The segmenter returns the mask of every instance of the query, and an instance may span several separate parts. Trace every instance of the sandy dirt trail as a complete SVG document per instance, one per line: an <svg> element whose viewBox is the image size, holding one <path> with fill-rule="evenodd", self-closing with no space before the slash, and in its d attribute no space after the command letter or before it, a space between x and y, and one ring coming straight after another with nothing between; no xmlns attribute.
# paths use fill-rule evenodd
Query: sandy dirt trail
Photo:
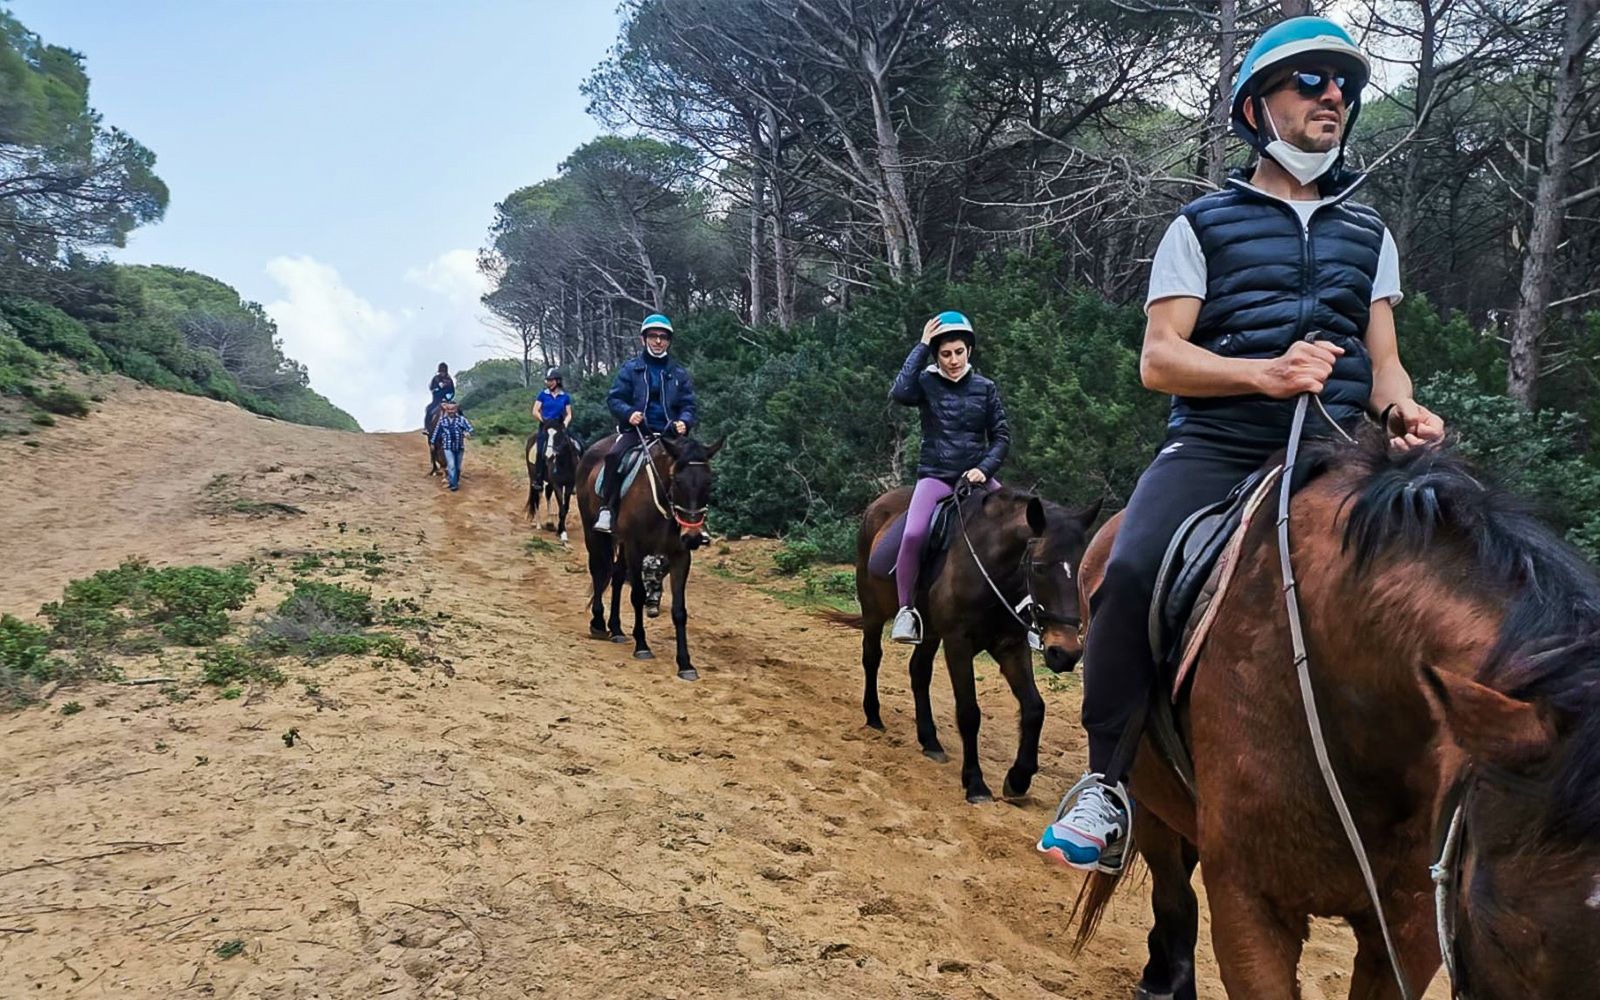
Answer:
<svg viewBox="0 0 1600 1000"><path fill-rule="evenodd" d="M345 434L268 421L221 403L122 386L91 417L44 431L38 448L0 441L0 527L11 570L0 577L0 609L28 616L70 581L138 554L157 564L214 564L374 544L388 557L374 594L416 598L450 623L418 640L435 659L419 668L349 657L291 669L292 682L225 702L210 688L175 703L156 688L90 684L0 719L0 997L840 997L1126 998L1143 963L1146 903L1138 888L1126 891L1085 956L1067 954L1065 925L1076 881L1037 862L1030 841L1082 761L1076 685L1049 692L1042 768L1032 800L971 808L960 797L956 763L938 766L917 753L901 653L886 656L883 689L887 735L863 728L859 707L859 640L739 579L771 564L767 543L737 542L699 558L689 588L691 644L702 681L675 680L667 615L650 624L657 661L635 662L624 648L585 638L587 581L580 552L527 552L532 529L519 515L525 484L506 459L470 447L462 491L452 496L427 479L422 436ZM1015 748L1015 705L995 671L983 676L984 764L995 787ZM1340 928L1319 927L1306 951L1306 997L1344 997L1352 944ZM949 748L959 745L943 680L934 701ZM1207 944L1202 943L1203 997L1222 997ZM190 654L175 652L148 671L193 673ZM266 600L284 593L286 575L263 583ZM75 716L58 711L69 695L86 706ZM216 949L237 939L244 951L226 959ZM263 502L291 504L300 515L264 510Z"/></svg>

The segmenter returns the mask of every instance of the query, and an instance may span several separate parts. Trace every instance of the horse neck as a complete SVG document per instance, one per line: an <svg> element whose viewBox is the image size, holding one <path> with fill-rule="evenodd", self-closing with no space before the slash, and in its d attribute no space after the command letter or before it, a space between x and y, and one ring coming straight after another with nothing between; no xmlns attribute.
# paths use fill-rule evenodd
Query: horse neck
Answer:
<svg viewBox="0 0 1600 1000"><path fill-rule="evenodd" d="M1024 552L1031 534L1024 518L1017 516L1021 505L1011 498L997 494L979 498L962 508L969 538L987 573L1003 590L1007 582L1019 576ZM956 531L962 530L958 521ZM963 550L966 544L958 542Z"/></svg>
<svg viewBox="0 0 1600 1000"><path fill-rule="evenodd" d="M1355 757L1369 752L1378 761L1432 761L1439 733L1422 690L1418 667L1425 665L1471 677L1495 646L1504 614L1503 599L1477 590L1469 556L1442 540L1421 554L1381 556L1367 567L1358 567L1343 543L1342 491L1334 483L1323 489L1315 483L1295 499L1291 521L1293 561L1313 674L1322 679L1325 726L1329 733L1345 734ZM1277 560L1272 559L1269 573L1278 576ZM1285 615L1281 602L1274 612Z"/></svg>

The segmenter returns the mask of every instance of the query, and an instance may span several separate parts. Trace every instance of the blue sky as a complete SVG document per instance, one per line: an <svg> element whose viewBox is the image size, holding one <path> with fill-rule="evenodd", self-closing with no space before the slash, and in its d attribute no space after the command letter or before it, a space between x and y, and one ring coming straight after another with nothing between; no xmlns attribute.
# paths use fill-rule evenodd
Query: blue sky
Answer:
<svg viewBox="0 0 1600 1000"><path fill-rule="evenodd" d="M484 286L474 264L497 201L517 187L549 177L569 151L600 132L577 89L614 41L619 24L612 0L257 0L248 3L211 0L0 0L21 22L48 42L84 53L93 103L109 124L125 129L153 150L173 197L164 221L135 232L118 261L180 265L215 276L269 308L290 355L310 365L312 385L373 430L417 427L431 371L441 359L456 369L501 353L476 301Z"/></svg>

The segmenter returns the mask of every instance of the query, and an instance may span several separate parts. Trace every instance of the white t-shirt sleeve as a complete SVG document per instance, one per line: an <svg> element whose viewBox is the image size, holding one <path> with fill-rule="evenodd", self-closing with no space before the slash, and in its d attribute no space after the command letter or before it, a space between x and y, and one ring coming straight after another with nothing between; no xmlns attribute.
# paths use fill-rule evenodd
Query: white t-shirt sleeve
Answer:
<svg viewBox="0 0 1600 1000"><path fill-rule="evenodd" d="M1146 311L1156 300L1181 296L1205 299L1207 287L1207 264L1202 248L1186 216L1179 215L1168 227L1155 252L1145 305Z"/></svg>
<svg viewBox="0 0 1600 1000"><path fill-rule="evenodd" d="M1397 306L1404 297L1401 289L1397 246L1389 230L1385 228L1371 296L1372 302L1387 298L1392 306Z"/></svg>

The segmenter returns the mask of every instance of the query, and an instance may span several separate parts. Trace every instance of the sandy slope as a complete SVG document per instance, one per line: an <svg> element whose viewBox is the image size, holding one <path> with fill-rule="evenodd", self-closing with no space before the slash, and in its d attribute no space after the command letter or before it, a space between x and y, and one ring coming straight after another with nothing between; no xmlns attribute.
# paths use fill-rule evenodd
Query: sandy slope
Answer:
<svg viewBox="0 0 1600 1000"><path fill-rule="evenodd" d="M666 616L651 631L661 660L637 664L620 648L584 639L586 580L576 553L525 554L519 480L470 450L462 493L450 496L427 479L420 435L353 435L270 422L223 404L123 386L91 418L45 431L40 449L0 441L0 529L15 569L0 577L0 609L29 614L66 582L136 553L159 563L208 562L374 543L391 556L378 595L417 596L455 619L423 644L441 659L420 670L349 659L295 670L297 681L229 702L206 690L175 704L153 687L96 686L57 694L52 705L0 717L0 944L0 996L477 997L1126 997L1144 959L1145 901L1129 891L1086 956L1068 957L1062 933L1075 882L1036 863L1029 843L1062 785L1082 767L1075 689L1050 692L1039 800L974 808L961 802L954 763L938 767L916 753L899 654L885 662L886 736L860 726L857 640L732 578L765 558L755 542L708 555L691 581L691 632L701 683L673 679ZM1322 927L1307 951L1307 997L1343 996L1350 946L1342 931ZM985 766L995 787L1014 748L1014 706L997 675L979 684L987 715ZM948 746L957 743L948 697L935 691ZM305 513L260 516L259 501L287 502ZM1221 997L1207 951L1203 997ZM222 959L215 947L240 938L244 954ZM87 710L66 718L57 709L70 696ZM181 654L150 670L186 670ZM304 739L290 749L280 736L293 726Z"/></svg>

